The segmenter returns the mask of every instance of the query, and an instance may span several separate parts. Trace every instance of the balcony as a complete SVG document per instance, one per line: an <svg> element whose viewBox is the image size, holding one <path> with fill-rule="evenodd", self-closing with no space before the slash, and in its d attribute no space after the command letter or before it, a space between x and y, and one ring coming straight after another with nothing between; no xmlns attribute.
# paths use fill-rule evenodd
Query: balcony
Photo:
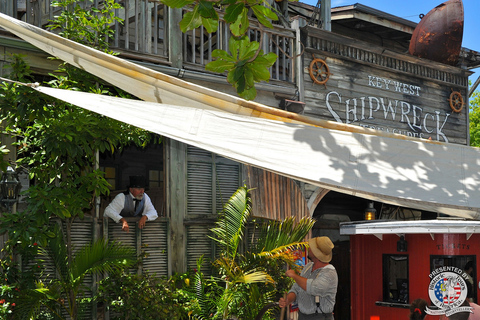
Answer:
<svg viewBox="0 0 480 320"><path fill-rule="evenodd" d="M171 65L174 59L179 59L169 55L171 44L181 47L181 61L175 65L181 64L185 69L206 72L203 67L212 60L212 51L218 49L228 50L228 42L230 35L227 25L220 14L220 21L217 31L213 33L207 33L203 27L182 34L181 45L175 32L169 32L168 27L174 24L169 20L172 10L166 7L158 1L142 0L117 0L122 8L115 11L115 15L121 18L125 22L121 23L117 22L110 27L114 30L114 37L111 41L111 49L120 52L124 57L151 62L158 64ZM263 28L262 48L265 53L274 52L279 58L270 71L272 80L293 83L293 59L295 34L293 30L276 25L274 29ZM50 5L53 0L14 0L0 2L0 12L4 13L27 22L38 27L46 28L50 20L61 13L61 8L55 8ZM256 20L251 20L248 36L253 40L259 41L261 30ZM103 1L99 0L78 2L81 7L87 9L91 7L101 8Z"/></svg>

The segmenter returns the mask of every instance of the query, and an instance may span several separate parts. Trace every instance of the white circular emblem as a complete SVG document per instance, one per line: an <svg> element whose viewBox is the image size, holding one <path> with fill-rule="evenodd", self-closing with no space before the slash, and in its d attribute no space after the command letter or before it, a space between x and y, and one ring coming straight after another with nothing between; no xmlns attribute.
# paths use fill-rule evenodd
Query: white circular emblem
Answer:
<svg viewBox="0 0 480 320"><path fill-rule="evenodd" d="M442 309L447 309L458 308L465 301L467 294L467 288L466 283L461 274L452 272L442 272L434 277L431 281L429 287L429 296L433 304Z"/></svg>

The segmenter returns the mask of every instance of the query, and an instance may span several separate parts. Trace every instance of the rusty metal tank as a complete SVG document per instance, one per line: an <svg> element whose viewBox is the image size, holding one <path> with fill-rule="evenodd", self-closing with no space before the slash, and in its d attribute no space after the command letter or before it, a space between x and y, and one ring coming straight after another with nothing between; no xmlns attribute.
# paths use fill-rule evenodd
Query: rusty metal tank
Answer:
<svg viewBox="0 0 480 320"><path fill-rule="evenodd" d="M456 65L459 58L463 36L464 20L464 12L462 0L449 0L439 5L433 9L424 16L413 32L409 47L409 52L411 55L450 65Z"/></svg>

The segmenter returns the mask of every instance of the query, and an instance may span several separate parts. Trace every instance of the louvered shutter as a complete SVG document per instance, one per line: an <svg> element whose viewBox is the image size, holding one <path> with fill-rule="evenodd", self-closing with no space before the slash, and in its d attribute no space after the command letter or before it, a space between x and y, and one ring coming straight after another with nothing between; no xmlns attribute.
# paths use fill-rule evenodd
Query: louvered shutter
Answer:
<svg viewBox="0 0 480 320"><path fill-rule="evenodd" d="M92 242L93 241L94 227L93 219L87 215L84 219L75 219L71 227L71 241L74 254L82 247ZM43 267L43 275L37 274L37 275L45 284L56 277L56 270L53 262L50 258L43 256L38 256L32 261L22 261L23 269L26 270L33 266L34 270L39 265ZM93 295L94 286L96 285L92 275L87 275L84 279L83 287L88 288L84 293L83 297L91 298ZM93 319L94 315L92 314L93 308L87 308L79 319ZM66 239L66 223L61 223L64 239ZM50 223L52 227L56 224L60 224L60 219L52 219ZM61 311L63 316L68 319L66 312L62 309ZM68 305L67 298L64 302Z"/></svg>
<svg viewBox="0 0 480 320"><path fill-rule="evenodd" d="M212 273L211 263L215 255L214 249L214 245L213 240L207 236L211 234L210 230L214 224L194 224L186 226L187 236L187 245L186 249L187 261L187 270L193 270L197 268L197 261L203 254L203 259L204 263L201 270L207 276L211 275Z"/></svg>
<svg viewBox="0 0 480 320"><path fill-rule="evenodd" d="M146 227L142 230L141 234L142 244L141 249L146 255L143 261L143 271L151 274L155 274L158 276L168 276L168 225L168 221L158 219L146 223Z"/></svg>
<svg viewBox="0 0 480 320"><path fill-rule="evenodd" d="M145 227L140 230L137 225L136 218L126 218L130 226L130 232L126 232L122 231L122 223L116 223L108 219L104 219L108 232L108 239L117 241L136 249L137 256L143 256L143 261L142 269L138 273L145 272L159 276L168 276L168 222L160 218L153 221L147 221Z"/></svg>
<svg viewBox="0 0 480 320"><path fill-rule="evenodd" d="M197 267L196 263L198 258L204 255L204 260L209 262L215 258L215 250L214 241L210 239L207 235L211 235L210 229L214 226L214 221L218 212L222 210L223 205L239 187L241 179L240 174L240 164L207 151L191 146L187 146L187 215L188 223L185 229L187 233L186 249L187 261L187 269L193 270ZM210 264L205 262L202 271L206 274L211 274ZM206 222L205 219L212 219L211 222Z"/></svg>
<svg viewBox="0 0 480 320"><path fill-rule="evenodd" d="M220 211L223 205L238 188L240 185L240 164L233 161L192 146L187 146L187 215L195 215L199 214L210 215L214 215Z"/></svg>

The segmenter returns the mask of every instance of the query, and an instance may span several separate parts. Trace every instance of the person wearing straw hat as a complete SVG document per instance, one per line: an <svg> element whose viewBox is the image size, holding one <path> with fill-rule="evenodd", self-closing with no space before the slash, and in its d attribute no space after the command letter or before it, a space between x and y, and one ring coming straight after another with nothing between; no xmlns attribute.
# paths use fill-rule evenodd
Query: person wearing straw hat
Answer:
<svg viewBox="0 0 480 320"><path fill-rule="evenodd" d="M126 191L117 195L107 207L104 212L104 216L109 217L117 223L122 222L122 230L128 233L129 231L129 225L125 218L126 217L140 217L138 224L139 228L144 229L146 221L154 221L158 216L157 212L153 205L151 200L147 194L145 194L145 189L146 185L144 176L130 176L130 183Z"/></svg>
<svg viewBox="0 0 480 320"><path fill-rule="evenodd" d="M299 276L295 271L290 269L286 271L286 276L292 278L295 282L285 298L280 298L279 305L282 309L293 302L297 301L299 310L299 315L298 320L334 320L333 313L338 282L338 277L334 266L330 264L332 257L332 249L335 247L329 237L323 236L310 239L309 242L308 257L310 261L302 270Z"/></svg>

